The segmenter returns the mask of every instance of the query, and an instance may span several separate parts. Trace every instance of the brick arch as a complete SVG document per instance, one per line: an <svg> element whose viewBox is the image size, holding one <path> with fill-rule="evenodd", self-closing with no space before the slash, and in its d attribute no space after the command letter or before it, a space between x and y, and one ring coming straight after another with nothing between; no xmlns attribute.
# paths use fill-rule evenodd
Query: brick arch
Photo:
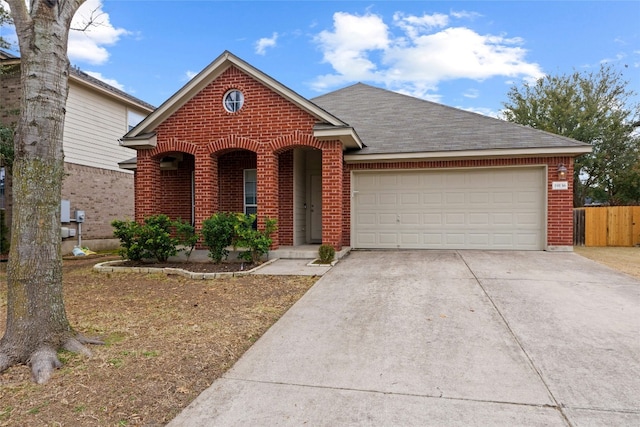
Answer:
<svg viewBox="0 0 640 427"><path fill-rule="evenodd" d="M231 135L206 144L206 152L211 155L213 154L217 155L229 150L243 149L251 151L255 153L259 152L259 144L257 141L247 138L241 137L234 135Z"/></svg>
<svg viewBox="0 0 640 427"><path fill-rule="evenodd" d="M152 157L157 157L165 153L174 152L182 152L190 154L195 156L197 152L197 145L184 141L180 141L176 138L172 138L167 141L158 142L157 146L151 150L150 149L149 156Z"/></svg>
<svg viewBox="0 0 640 427"><path fill-rule="evenodd" d="M273 150L274 154L279 154L289 149L301 146L311 147L320 150L322 149L322 143L310 134L306 134L298 130L297 130L290 134L281 136L271 141L271 146Z"/></svg>

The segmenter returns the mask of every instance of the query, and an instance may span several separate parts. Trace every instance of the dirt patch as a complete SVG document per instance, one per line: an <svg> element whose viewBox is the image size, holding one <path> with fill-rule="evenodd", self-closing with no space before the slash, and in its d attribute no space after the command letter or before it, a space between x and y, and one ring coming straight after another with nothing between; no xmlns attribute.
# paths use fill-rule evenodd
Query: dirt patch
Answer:
<svg viewBox="0 0 640 427"><path fill-rule="evenodd" d="M612 268L623 272L640 279L640 247L574 247L574 252L580 255Z"/></svg>
<svg viewBox="0 0 640 427"><path fill-rule="evenodd" d="M94 264L118 257L64 260L64 288L67 313L74 328L88 336L101 336L106 342L106 346L91 346L94 356L91 360L65 351L59 355L64 364L46 385L36 385L31 381L28 366L17 366L0 374L0 426L112 426L165 425L227 369L294 303L315 283L317 277L255 275L202 281L161 274L99 273L92 270ZM6 284L0 290L0 334L4 334L6 318ZM6 283L4 270L0 279Z"/></svg>

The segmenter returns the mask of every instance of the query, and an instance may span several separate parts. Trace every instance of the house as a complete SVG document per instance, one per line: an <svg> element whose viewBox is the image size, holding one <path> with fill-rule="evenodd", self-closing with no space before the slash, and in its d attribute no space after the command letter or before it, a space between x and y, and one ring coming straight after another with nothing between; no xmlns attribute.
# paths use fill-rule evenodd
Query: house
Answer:
<svg viewBox="0 0 640 427"><path fill-rule="evenodd" d="M216 211L257 212L260 227L266 217L277 219L279 228L273 240L273 249L315 243L360 249L385 248L540 250L572 250L572 178L574 157L590 152L591 146L574 140L362 84L358 84L309 100L301 96L229 52L225 52L121 139L123 146L137 150L137 159L121 166L135 170L136 220L159 213L191 220L198 226Z"/></svg>
<svg viewBox="0 0 640 427"><path fill-rule="evenodd" d="M134 178L132 172L119 168L118 163L130 157L132 152L117 143L121 136L154 110L152 106L77 69L72 66L69 77L69 92L66 109L63 145L65 160L65 177L62 190L63 203L61 207L63 234L63 253L68 253L79 243L92 249L103 249L119 246L119 241L113 237L112 219L134 218ZM6 125L17 122L21 95L20 74L20 58L0 50L0 65L3 71L0 75L0 121ZM84 223L78 223L75 216L77 211L84 212ZM10 194L4 204L10 213Z"/></svg>

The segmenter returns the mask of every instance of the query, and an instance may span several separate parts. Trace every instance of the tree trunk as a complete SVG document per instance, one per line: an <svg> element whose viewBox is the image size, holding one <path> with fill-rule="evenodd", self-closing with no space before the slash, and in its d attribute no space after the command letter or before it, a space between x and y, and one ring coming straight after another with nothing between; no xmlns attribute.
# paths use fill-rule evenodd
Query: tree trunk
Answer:
<svg viewBox="0 0 640 427"><path fill-rule="evenodd" d="M30 364L35 382L46 382L55 368L60 366L56 353L59 348L68 348L88 354L88 350L77 340L67 318L63 299L60 218L61 187L64 173L63 134L65 108L68 91L68 74L67 43L70 20L82 1L60 2L54 0L32 1L31 11L24 8L24 0L9 0L18 35L21 55L21 113L14 142L15 156L13 167L13 214L11 232L12 238L7 271L8 293L6 333L0 342L0 372L14 364Z"/></svg>

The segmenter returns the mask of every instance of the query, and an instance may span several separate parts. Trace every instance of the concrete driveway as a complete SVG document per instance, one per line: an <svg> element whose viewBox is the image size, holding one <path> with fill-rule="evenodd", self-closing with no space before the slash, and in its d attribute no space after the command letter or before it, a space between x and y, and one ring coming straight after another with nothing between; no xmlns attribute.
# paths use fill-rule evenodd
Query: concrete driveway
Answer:
<svg viewBox="0 0 640 427"><path fill-rule="evenodd" d="M640 281L571 253L459 251L368 251L352 253L335 266L227 372L177 417L169 426L350 425L395 426L640 426Z"/></svg>

